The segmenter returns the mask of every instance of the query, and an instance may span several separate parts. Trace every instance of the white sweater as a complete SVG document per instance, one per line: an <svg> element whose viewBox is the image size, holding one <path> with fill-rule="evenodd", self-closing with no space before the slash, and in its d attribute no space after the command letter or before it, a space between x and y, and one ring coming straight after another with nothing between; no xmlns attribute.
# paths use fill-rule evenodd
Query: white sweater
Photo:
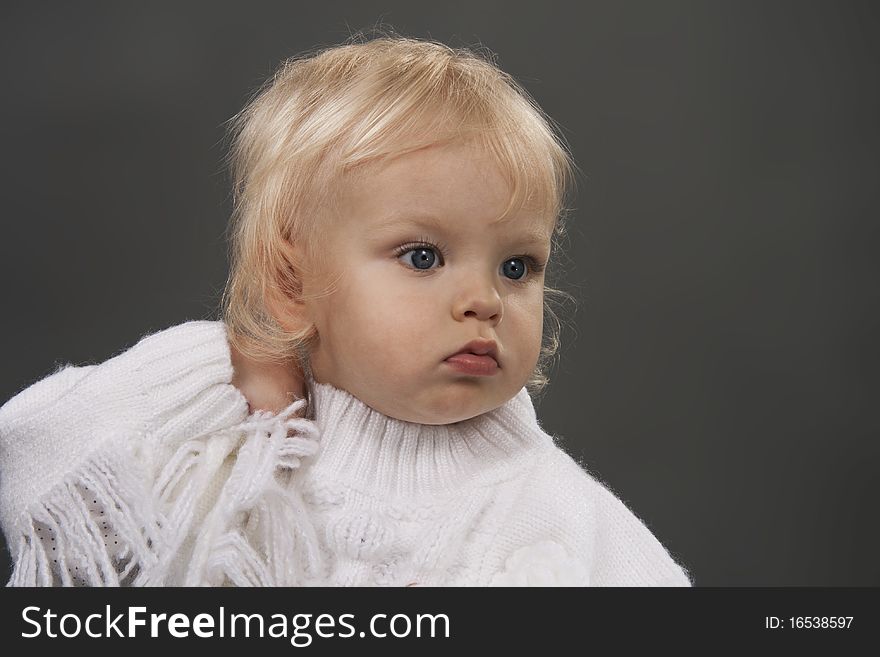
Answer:
<svg viewBox="0 0 880 657"><path fill-rule="evenodd" d="M500 585L689 586L689 576L623 502L577 464L541 429L526 388L498 409L467 421L438 426L409 423L382 415L346 392L308 379L309 409L301 399L280 413L249 413L246 399L231 383L233 371L224 323L193 320L150 335L120 354L98 365L63 368L25 389L0 408L0 521L15 563L10 585L431 585L474 586Z"/></svg>

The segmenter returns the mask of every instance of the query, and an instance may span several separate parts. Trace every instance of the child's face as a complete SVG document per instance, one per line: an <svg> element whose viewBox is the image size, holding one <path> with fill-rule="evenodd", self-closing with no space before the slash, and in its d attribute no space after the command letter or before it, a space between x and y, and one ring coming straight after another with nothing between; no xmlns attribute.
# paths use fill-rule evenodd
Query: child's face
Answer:
<svg viewBox="0 0 880 657"><path fill-rule="evenodd" d="M446 424L474 417L504 404L526 384L541 351L544 273L534 270L527 256L545 264L550 252L552 220L523 209L503 223L489 223L505 209L509 191L500 172L486 155L464 143L447 146L434 146L397 157L352 183L341 198L339 218L329 225L322 243L330 257L331 277L341 274L337 292L306 304L307 317L316 324L319 340L310 357L314 380L342 388L381 413L402 420L427 424ZM492 376L463 373L444 360L478 337L496 341L498 369ZM427 215L437 217L437 226L410 223Z"/></svg>

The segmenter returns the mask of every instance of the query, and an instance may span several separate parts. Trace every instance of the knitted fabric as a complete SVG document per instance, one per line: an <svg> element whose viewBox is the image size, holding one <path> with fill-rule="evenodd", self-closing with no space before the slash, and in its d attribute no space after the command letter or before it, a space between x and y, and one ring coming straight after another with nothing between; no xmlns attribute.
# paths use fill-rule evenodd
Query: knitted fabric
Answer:
<svg viewBox="0 0 880 657"><path fill-rule="evenodd" d="M9 585L400 586L517 586L521 585L598 586L689 586L689 575L619 498L569 457L541 427L526 388L496 410L450 425L420 425L384 416L345 391L307 379L309 405L300 399L278 413L248 413L248 402L231 383L233 371L224 323L194 320L146 336L133 347L98 365L64 367L19 393L0 408L0 521L15 563Z"/></svg>

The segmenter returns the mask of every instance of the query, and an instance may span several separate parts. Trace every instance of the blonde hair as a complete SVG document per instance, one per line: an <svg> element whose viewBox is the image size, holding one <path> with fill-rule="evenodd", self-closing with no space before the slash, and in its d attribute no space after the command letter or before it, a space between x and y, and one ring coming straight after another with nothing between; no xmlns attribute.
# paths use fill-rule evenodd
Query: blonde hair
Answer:
<svg viewBox="0 0 880 657"><path fill-rule="evenodd" d="M309 349L315 337L315 326L283 327L273 313L271 300L303 299L303 278L325 269L320 243L322 219L333 211L337 191L360 166L431 145L465 139L473 140L494 158L511 188L511 199L502 217L526 203L555 218L552 249L559 252L564 234L565 202L576 168L553 123L514 79L496 66L490 54L384 32L371 40L358 33L344 44L288 58L231 121L229 161L232 176L233 212L229 225L230 273L223 295L221 312L232 344L245 355L258 361L280 363L296 357L307 370ZM553 307L558 301L575 301L569 293L548 286L552 264L545 278L544 331L539 361L526 386L532 394L542 391L549 381L546 373L558 351L561 323ZM332 293L335 282L329 281L314 297Z"/></svg>

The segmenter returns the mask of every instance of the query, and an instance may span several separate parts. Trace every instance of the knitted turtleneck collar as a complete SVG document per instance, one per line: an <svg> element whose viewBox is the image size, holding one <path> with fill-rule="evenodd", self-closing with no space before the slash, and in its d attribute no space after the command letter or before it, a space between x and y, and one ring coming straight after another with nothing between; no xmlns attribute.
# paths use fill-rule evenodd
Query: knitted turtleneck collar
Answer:
<svg viewBox="0 0 880 657"><path fill-rule="evenodd" d="M319 430L320 450L312 460L312 470L326 476L337 477L362 490L386 496L433 495L460 491L463 485L479 485L493 483L534 462L538 452L553 446L553 439L541 429L528 391L525 387L500 407L470 419L446 425L430 425L407 422L387 416L370 407L346 391L316 381L308 374L306 380L309 399L308 417L314 420Z"/></svg>

